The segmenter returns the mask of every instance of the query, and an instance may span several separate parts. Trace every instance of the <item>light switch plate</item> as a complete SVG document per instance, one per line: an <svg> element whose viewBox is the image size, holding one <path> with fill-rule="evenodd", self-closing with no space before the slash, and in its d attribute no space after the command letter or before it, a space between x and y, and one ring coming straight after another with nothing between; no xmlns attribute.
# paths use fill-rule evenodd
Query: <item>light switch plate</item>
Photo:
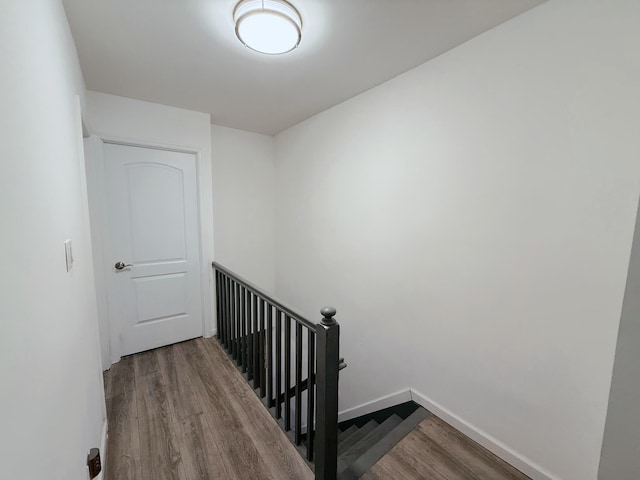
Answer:
<svg viewBox="0 0 640 480"><path fill-rule="evenodd" d="M72 243L70 239L64 242L65 247L66 265L66 269L68 273L72 268L74 259L73 258Z"/></svg>

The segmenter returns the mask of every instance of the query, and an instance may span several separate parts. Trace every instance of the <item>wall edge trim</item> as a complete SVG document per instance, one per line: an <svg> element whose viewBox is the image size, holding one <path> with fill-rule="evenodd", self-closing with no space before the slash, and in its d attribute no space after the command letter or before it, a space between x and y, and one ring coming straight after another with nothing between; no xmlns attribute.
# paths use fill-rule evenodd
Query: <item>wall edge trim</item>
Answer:
<svg viewBox="0 0 640 480"><path fill-rule="evenodd" d="M412 400L411 395L411 390L407 388L385 396L380 397L369 402L344 410L338 414L338 421L341 422L353 419L365 415Z"/></svg>

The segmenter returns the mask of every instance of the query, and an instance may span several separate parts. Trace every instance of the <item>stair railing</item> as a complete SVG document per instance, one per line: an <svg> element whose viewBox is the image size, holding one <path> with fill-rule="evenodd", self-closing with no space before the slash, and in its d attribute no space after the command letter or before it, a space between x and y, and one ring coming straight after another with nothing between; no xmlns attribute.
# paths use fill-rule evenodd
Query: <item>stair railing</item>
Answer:
<svg viewBox="0 0 640 480"><path fill-rule="evenodd" d="M315 466L315 480L337 480L338 412L338 371L347 366L339 355L340 326L334 318L336 311L332 306L321 309L322 320L315 324L249 282L218 263L212 262L215 275L217 338L277 422L305 458Z"/></svg>

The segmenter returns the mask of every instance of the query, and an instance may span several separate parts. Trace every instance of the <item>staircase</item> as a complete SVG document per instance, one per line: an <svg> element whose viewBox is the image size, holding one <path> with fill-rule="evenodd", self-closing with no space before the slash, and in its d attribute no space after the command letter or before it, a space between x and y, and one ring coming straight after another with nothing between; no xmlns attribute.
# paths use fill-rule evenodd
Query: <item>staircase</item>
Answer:
<svg viewBox="0 0 640 480"><path fill-rule="evenodd" d="M338 387L339 371L346 367L339 351L340 327L334 318L336 310L330 306L321 310L322 318L319 323L312 322L221 265L213 261L216 284L216 313L218 340L278 424L314 470L316 480L345 480L358 479L428 415L427 411L411 402L338 424ZM312 427L311 432L306 432L308 425Z"/></svg>
<svg viewBox="0 0 640 480"><path fill-rule="evenodd" d="M343 422L338 425L337 462L337 480L354 480L359 478L371 468L398 443L431 414L415 402L411 401ZM285 431L288 437L295 446L293 433ZM315 461L308 461L310 468L315 469ZM305 452L303 448L297 447L300 454L304 457ZM284 429L283 423L279 421L280 426ZM305 433L302 440L306 439Z"/></svg>
<svg viewBox="0 0 640 480"><path fill-rule="evenodd" d="M338 480L354 480L359 478L429 415L428 411L411 402L407 402L412 405L405 404L378 412L344 423L339 427L338 440Z"/></svg>

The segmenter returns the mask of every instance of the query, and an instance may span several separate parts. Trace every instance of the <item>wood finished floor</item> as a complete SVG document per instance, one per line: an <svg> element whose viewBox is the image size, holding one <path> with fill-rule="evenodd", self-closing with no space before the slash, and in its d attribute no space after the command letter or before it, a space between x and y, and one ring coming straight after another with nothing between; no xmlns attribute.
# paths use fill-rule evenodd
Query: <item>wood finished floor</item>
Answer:
<svg viewBox="0 0 640 480"><path fill-rule="evenodd" d="M364 475L360 480L530 480L530 478L502 460L434 415L431 415L389 452Z"/></svg>
<svg viewBox="0 0 640 480"><path fill-rule="evenodd" d="M124 358L105 373L105 389L107 401L109 428L106 480L270 480L279 479L312 480L314 475L214 339L197 339Z"/></svg>

